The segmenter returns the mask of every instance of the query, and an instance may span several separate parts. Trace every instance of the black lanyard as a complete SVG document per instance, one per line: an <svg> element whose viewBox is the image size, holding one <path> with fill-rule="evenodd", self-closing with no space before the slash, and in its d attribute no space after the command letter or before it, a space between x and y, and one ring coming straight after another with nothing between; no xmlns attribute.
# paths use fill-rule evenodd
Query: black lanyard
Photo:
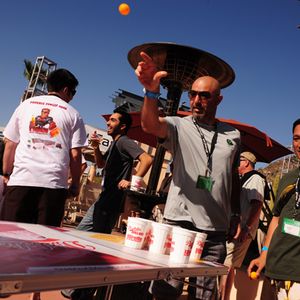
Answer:
<svg viewBox="0 0 300 300"><path fill-rule="evenodd" d="M207 158L207 163L205 175L206 176L208 175L208 171L211 175L211 171L209 167L210 165L213 152L214 151L217 140L218 133L217 128L217 122L215 126L215 131L212 140L211 145L211 149L209 150L208 144L202 131L201 128L195 119L193 117L193 122L201 138L203 145Z"/></svg>

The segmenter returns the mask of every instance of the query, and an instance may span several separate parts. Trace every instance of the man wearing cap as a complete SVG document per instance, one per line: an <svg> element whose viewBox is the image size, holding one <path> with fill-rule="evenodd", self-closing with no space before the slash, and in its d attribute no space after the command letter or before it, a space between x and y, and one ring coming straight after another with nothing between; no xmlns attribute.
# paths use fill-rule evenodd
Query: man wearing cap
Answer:
<svg viewBox="0 0 300 300"><path fill-rule="evenodd" d="M254 154L250 152L243 152L240 156L240 160L239 173L241 177L241 193L240 197L241 205L241 232L237 239L233 239L231 242L227 242L227 255L224 264L229 267L229 274L222 276L220 284L220 292L222 296L222 299L230 299L230 293L234 278L234 269L240 267L245 257L247 251L252 240L255 239L256 233L259 223L259 218L264 198L265 180L255 169L256 158Z"/></svg>

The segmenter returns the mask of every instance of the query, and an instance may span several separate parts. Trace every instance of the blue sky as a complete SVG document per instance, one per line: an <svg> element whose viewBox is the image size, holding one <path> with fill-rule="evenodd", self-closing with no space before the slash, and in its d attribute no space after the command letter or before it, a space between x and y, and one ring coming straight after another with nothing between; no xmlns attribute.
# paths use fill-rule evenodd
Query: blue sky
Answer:
<svg viewBox="0 0 300 300"><path fill-rule="evenodd" d="M76 96L72 103L81 113L86 123L96 127L105 128L105 123L100 114L110 113L114 107L110 97L120 88L141 95L142 90L127 59L127 52L137 45L150 42L173 42L201 49L212 53L229 63L236 72L236 81L223 91L224 99L219 107L217 116L234 119L254 125L284 145L291 145L291 123L300 116L299 106L300 83L300 29L296 29L300 22L300 1L296 0L172 0L127 0L132 12L127 16L119 15L118 6L123 1L109 0L43 0L11 0L0 2L0 83L1 99L0 124L4 127L19 102L27 83L23 75L23 59L28 59L34 62L37 56L45 56L57 63L59 67L67 68L76 75L80 82ZM186 101L188 96L183 93L181 100Z"/></svg>

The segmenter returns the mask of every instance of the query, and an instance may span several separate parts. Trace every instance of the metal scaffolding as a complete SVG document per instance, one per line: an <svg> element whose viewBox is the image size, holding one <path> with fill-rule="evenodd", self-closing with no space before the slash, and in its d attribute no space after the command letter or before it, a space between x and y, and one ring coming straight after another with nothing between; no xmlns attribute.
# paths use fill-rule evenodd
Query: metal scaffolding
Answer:
<svg viewBox="0 0 300 300"><path fill-rule="evenodd" d="M24 93L22 100L23 101L31 97L36 96L47 94L47 90L46 81L48 74L55 70L56 70L57 64L44 56L39 56L36 60L27 89Z"/></svg>

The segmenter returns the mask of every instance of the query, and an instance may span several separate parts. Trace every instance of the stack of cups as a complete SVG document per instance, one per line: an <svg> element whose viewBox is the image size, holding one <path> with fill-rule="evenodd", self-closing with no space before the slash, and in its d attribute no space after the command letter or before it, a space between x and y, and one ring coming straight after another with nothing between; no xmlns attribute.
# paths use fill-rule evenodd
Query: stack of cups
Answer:
<svg viewBox="0 0 300 300"><path fill-rule="evenodd" d="M197 232L196 235L193 246L190 256L189 261L192 262L196 262L200 260L204 246L207 236L207 234L202 232Z"/></svg>
<svg viewBox="0 0 300 300"><path fill-rule="evenodd" d="M206 233L197 232L185 229L180 227L151 221L146 219L135 217L128 217L127 229L125 239L125 246L137 249L149 249L149 252L156 254L165 254L169 255L169 261L174 263L185 264L189 262L196 262L200 259L207 236Z"/></svg>
<svg viewBox="0 0 300 300"><path fill-rule="evenodd" d="M149 221L145 219L134 217L128 217L127 229L126 231L125 242L125 246L137 249L141 249L142 248L144 244L144 240L146 235L147 229L149 225Z"/></svg>
<svg viewBox="0 0 300 300"><path fill-rule="evenodd" d="M173 227L172 241L172 245L170 251L170 255L169 260L174 263L185 264L189 262L189 259L192 249L196 234L196 232L181 228L182 227Z"/></svg>
<svg viewBox="0 0 300 300"><path fill-rule="evenodd" d="M157 254L169 254L170 250L172 234L172 226L166 224L154 222L152 222L152 229L150 241L149 246L149 252Z"/></svg>

